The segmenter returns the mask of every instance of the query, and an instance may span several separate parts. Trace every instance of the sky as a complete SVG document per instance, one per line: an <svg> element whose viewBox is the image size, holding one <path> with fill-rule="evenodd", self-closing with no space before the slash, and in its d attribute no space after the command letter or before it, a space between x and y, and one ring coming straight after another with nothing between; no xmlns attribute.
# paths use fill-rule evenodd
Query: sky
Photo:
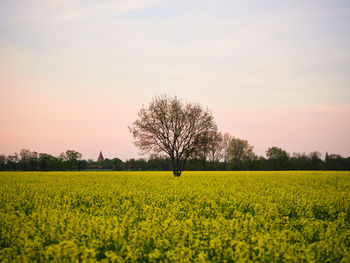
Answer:
<svg viewBox="0 0 350 263"><path fill-rule="evenodd" d="M82 153L84 159L96 159L101 149L106 158L118 157L123 160L141 157L127 128L137 119L137 114L143 104L148 105L156 95L178 96L185 102L198 102L212 111L219 130L249 141L258 155L264 155L268 147L275 146L281 147L291 154L315 151L341 154L347 158L350 154L350 2L337 0L255 0L177 1L159 0L87 0L83 1L63 0L0 0L0 154L7 155L25 149L57 155L70 148Z"/></svg>

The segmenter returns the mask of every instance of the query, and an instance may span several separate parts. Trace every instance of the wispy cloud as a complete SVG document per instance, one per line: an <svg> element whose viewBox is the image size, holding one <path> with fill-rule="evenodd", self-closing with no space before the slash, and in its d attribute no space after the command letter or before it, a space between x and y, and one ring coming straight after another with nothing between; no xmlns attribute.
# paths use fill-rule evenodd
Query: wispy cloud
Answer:
<svg viewBox="0 0 350 263"><path fill-rule="evenodd" d="M0 88L3 112L10 112L14 108L23 106L15 101L19 94L27 94L22 98L23 105L42 105L44 111L45 106L40 100L52 101L50 113L55 120L60 112L60 104L74 112L73 105L90 113L90 109L84 107L84 103L109 106L115 104L126 105L123 109L128 112L136 112L138 106L149 101L155 94L166 93L199 102L217 111L222 122L237 124L224 110L233 108L250 109L255 112L268 111L269 107L278 111L282 107L294 108L319 107L350 104L350 33L350 4L346 1L290 1L232 1L228 0L212 1L162 1L158 0L104 1L91 0L87 1L41 1L37 0L21 1L0 1ZM111 119L117 118L121 113L114 115L105 114ZM341 109L343 118L348 114L347 110ZM287 125L289 121L279 118L280 122ZM17 129L13 122L8 131ZM40 120L40 111L36 111L38 120ZM258 143L264 144L263 136ZM132 138L124 138L119 141L126 141ZM228 126L235 132L233 124ZM126 130L127 123L121 124ZM313 112L314 116L322 113ZM248 125L243 122L237 125ZM315 130L315 126L307 128Z"/></svg>

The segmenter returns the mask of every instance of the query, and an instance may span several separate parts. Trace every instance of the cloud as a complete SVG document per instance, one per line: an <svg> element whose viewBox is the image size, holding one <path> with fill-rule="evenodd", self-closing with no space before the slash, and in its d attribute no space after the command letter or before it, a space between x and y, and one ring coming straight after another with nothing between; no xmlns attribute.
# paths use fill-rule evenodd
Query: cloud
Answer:
<svg viewBox="0 0 350 263"><path fill-rule="evenodd" d="M350 67L349 4L344 1L199 1L162 1L158 0L106 1L48 1L30 0L26 1L0 1L0 78L2 109L9 112L14 109L25 111L24 106L47 105L41 102L47 100L52 107L50 113L59 111L59 106L76 104L90 114L94 109L84 107L86 103L96 106L111 107L116 104L125 105L125 109L117 111L115 115L105 114L116 122L124 112L134 112L143 103L147 103L156 94L164 93L201 103L218 112L223 124L232 123L232 134L236 133L235 127L236 119L244 118L246 113L229 111L236 108L254 111L247 114L247 121L240 123L239 127L249 127L250 119L265 127L263 120L272 125L272 121L262 113L272 116L269 106L279 112L282 106L296 110L284 113L290 120L291 125L300 123L294 116L306 114L316 117L333 111L318 111L311 115L311 108L298 113L298 109L320 105L348 105L350 101L350 86L349 71ZM37 116L27 116L29 121L46 121L45 116L40 117L40 108L35 108ZM326 134L326 124L340 125L332 121L332 117L325 119L322 133ZM288 126L288 121L275 115L275 120ZM73 125L75 136L82 130ZM64 123L58 115L52 114L59 122ZM344 117L349 112L345 110L340 114ZM98 119L94 119L94 124L101 124ZM251 131L242 129L242 135ZM259 143L264 144L263 139Z"/></svg>
<svg viewBox="0 0 350 263"><path fill-rule="evenodd" d="M9 24L15 26L19 26L28 28L39 27L45 27L53 24L66 23L77 21L93 19L94 20L102 20L108 18L115 17L129 11L143 8L151 6L158 2L157 0L132 0L110 1L82 1L60 0L52 0L50 1L29 1L23 2L7 1L3 1L2 5L7 12L12 12L7 14L3 12Z"/></svg>

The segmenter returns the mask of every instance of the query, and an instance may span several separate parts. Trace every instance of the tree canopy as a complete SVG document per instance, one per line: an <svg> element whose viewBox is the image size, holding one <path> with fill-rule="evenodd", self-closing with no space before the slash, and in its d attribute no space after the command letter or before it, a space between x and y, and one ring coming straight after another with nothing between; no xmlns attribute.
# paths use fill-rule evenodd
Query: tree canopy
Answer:
<svg viewBox="0 0 350 263"><path fill-rule="evenodd" d="M248 161L254 160L256 157L253 151L253 146L249 145L248 141L238 138L236 138L232 137L230 141L227 148L227 158L235 169L241 169L242 164Z"/></svg>
<svg viewBox="0 0 350 263"><path fill-rule="evenodd" d="M176 97L170 98L165 95L155 97L149 106L143 106L138 114L139 119L135 121L129 129L133 136L135 145L139 147L144 153L164 153L170 157L174 176L179 177L185 166L187 159L201 146L202 138L208 134L217 130L212 113L208 109L204 109L200 104L188 102L184 104L181 100Z"/></svg>

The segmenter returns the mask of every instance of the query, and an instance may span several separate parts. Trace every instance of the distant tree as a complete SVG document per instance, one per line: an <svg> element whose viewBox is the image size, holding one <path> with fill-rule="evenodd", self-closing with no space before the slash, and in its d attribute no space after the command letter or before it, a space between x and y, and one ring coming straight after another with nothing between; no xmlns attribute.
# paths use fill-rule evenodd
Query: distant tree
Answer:
<svg viewBox="0 0 350 263"><path fill-rule="evenodd" d="M209 137L210 135L206 132L207 133L203 133L201 137L199 138L198 145L191 155L191 158L198 159L201 161L202 170L205 170L206 166L207 154L208 156L209 150L209 143L210 139Z"/></svg>
<svg viewBox="0 0 350 263"><path fill-rule="evenodd" d="M112 160L111 160L107 158L106 158L102 161L99 162L102 164L102 168L105 169L113 169L113 164Z"/></svg>
<svg viewBox="0 0 350 263"><path fill-rule="evenodd" d="M222 151L221 153L222 148L221 146L222 138L221 134L215 129L211 130L213 131L206 132L200 137L197 149L194 152L193 157L198 158L202 161L202 167L204 171L206 168L206 164L207 160L214 162L219 161L222 157Z"/></svg>
<svg viewBox="0 0 350 263"><path fill-rule="evenodd" d="M310 164L311 162L309 169L314 170L320 170L322 168L322 164L323 164L321 159L321 155L322 155L320 152L314 151L310 153L309 152Z"/></svg>
<svg viewBox="0 0 350 263"><path fill-rule="evenodd" d="M345 170L350 171L350 157L346 157L348 158L343 158L343 165L342 170Z"/></svg>
<svg viewBox="0 0 350 263"><path fill-rule="evenodd" d="M328 154L328 152L327 151L325 158L325 169L328 170L345 170L350 168L346 166L346 159L341 156L342 155L336 154ZM344 161L344 165L343 163Z"/></svg>
<svg viewBox="0 0 350 263"><path fill-rule="evenodd" d="M223 137L221 133L216 131L211 133L211 139L209 142L209 154L208 152L209 168L211 170L216 170L220 169L220 165L219 163L221 159L222 159L224 155L223 148Z"/></svg>
<svg viewBox="0 0 350 263"><path fill-rule="evenodd" d="M128 170L139 171L143 170L147 170L147 162L146 160L142 158L138 159L130 158L132 159L127 160L125 164L125 169Z"/></svg>
<svg viewBox="0 0 350 263"><path fill-rule="evenodd" d="M30 150L26 149L22 149L19 154L20 158L20 163L22 170L26 171L27 170L29 169L29 159L30 161L31 154Z"/></svg>
<svg viewBox="0 0 350 263"><path fill-rule="evenodd" d="M77 161L81 159L82 158L82 154L74 150L67 150L66 152L62 152L59 156L58 158L62 160L63 161L67 162L68 165L70 170L72 171L75 167L76 168L78 169L78 165Z"/></svg>
<svg viewBox="0 0 350 263"><path fill-rule="evenodd" d="M19 160L18 154L16 153L12 154L14 155L9 155L7 158L7 165L12 168L12 170L16 171L17 169L18 164Z"/></svg>
<svg viewBox="0 0 350 263"><path fill-rule="evenodd" d="M151 154L148 160L148 166L150 170L165 171L169 171L170 169L170 162L169 157L168 159L166 155L158 154Z"/></svg>
<svg viewBox="0 0 350 263"><path fill-rule="evenodd" d="M288 169L289 154L284 150L281 148L275 146L273 147L269 147L266 152L266 155L269 161L269 168L272 170L283 170Z"/></svg>
<svg viewBox="0 0 350 263"><path fill-rule="evenodd" d="M122 162L121 160L117 158L111 159L106 158L102 163L102 167L105 169L121 170L121 169L120 165L121 167Z"/></svg>
<svg viewBox="0 0 350 263"><path fill-rule="evenodd" d="M228 133L224 133L222 139L222 149L224 164L224 168L226 171L227 167L227 161L229 145L233 137Z"/></svg>
<svg viewBox="0 0 350 263"><path fill-rule="evenodd" d="M253 161L256 157L253 151L253 146L249 145L248 141L238 138L232 138L228 146L227 151L227 158L231 164L233 168L238 169L242 169L244 164L250 161Z"/></svg>
<svg viewBox="0 0 350 263"><path fill-rule="evenodd" d="M325 161L324 168L325 170L329 170L329 156L328 152L326 152L325 157Z"/></svg>
<svg viewBox="0 0 350 263"><path fill-rule="evenodd" d="M30 152L29 161L29 165L28 169L31 171L34 171L39 169L38 164L38 153L34 151L32 152Z"/></svg>
<svg viewBox="0 0 350 263"><path fill-rule="evenodd" d="M263 156L259 156L256 161L256 170L266 170L267 168L267 161L265 157Z"/></svg>
<svg viewBox="0 0 350 263"><path fill-rule="evenodd" d="M224 155L223 150L224 147L223 142L223 138L222 134L216 131L211 133L211 139L209 142L209 150L208 159L213 163L218 162L222 159Z"/></svg>
<svg viewBox="0 0 350 263"><path fill-rule="evenodd" d="M85 160L77 160L77 170L80 171L87 168L87 161Z"/></svg>
<svg viewBox="0 0 350 263"><path fill-rule="evenodd" d="M310 165L310 161L308 156L304 153L295 153L295 151L289 161L290 164L289 168L292 170L308 170Z"/></svg>
<svg viewBox="0 0 350 263"><path fill-rule="evenodd" d="M121 171L121 166L123 162L118 158L113 158L112 160L113 166L113 170L119 171L120 169Z"/></svg>
<svg viewBox="0 0 350 263"><path fill-rule="evenodd" d="M0 171L4 171L6 168L6 156L4 155L0 155Z"/></svg>
<svg viewBox="0 0 350 263"><path fill-rule="evenodd" d="M202 135L216 129L211 112L203 109L201 105L190 103L183 104L177 97L169 98L163 94L163 96L155 97L148 107L143 106L139 112L139 118L129 129L135 139L134 143L145 153L164 153L168 155L171 161L173 173L175 177L179 177L185 166L186 162L191 155L198 149Z"/></svg>
<svg viewBox="0 0 350 263"><path fill-rule="evenodd" d="M284 150L281 148L275 146L273 147L269 147L266 153L268 159L284 159L288 158L288 153Z"/></svg>
<svg viewBox="0 0 350 263"><path fill-rule="evenodd" d="M57 169L56 165L54 165L56 158L53 156L49 154L44 153L40 153L38 159L39 167L41 171L44 171L57 170Z"/></svg>

